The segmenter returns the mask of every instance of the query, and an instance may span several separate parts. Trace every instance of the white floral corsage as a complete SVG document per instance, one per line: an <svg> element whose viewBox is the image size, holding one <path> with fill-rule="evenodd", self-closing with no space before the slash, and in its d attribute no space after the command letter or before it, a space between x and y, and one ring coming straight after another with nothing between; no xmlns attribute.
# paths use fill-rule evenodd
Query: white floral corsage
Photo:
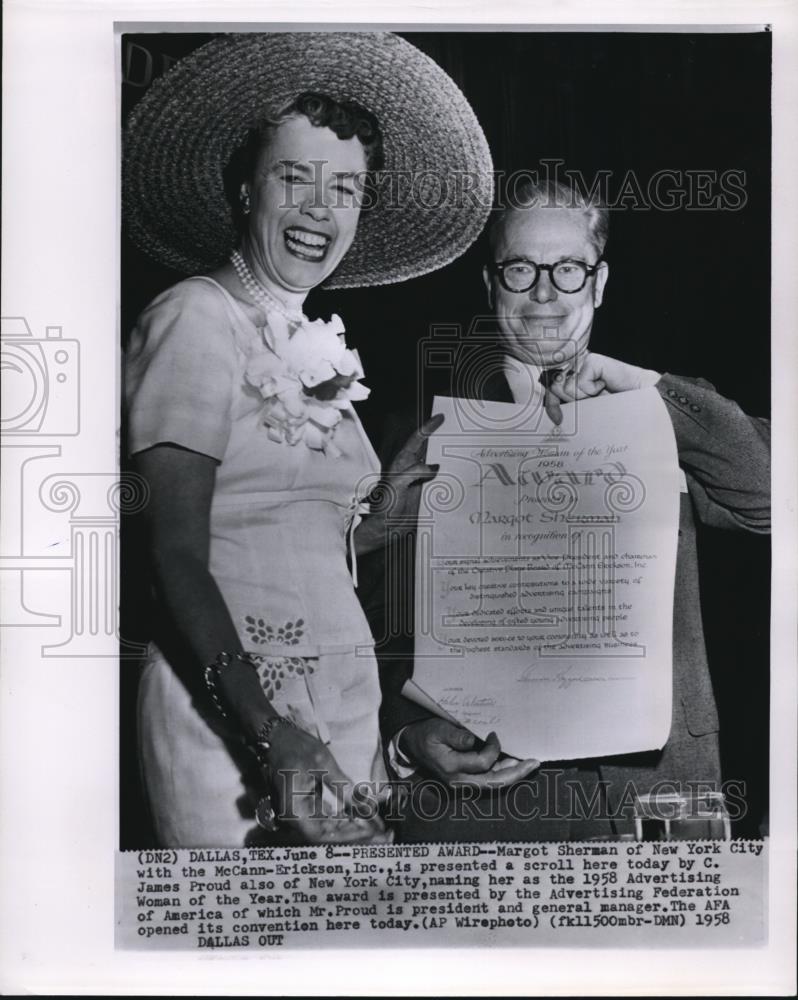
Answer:
<svg viewBox="0 0 798 1000"><path fill-rule="evenodd" d="M244 377L265 399L264 420L271 440L295 445L302 440L310 449L323 451L335 457L342 453L331 441L343 411L351 408L352 402L366 399L370 390L359 382L364 373L357 354L347 348L343 338L344 327L340 318L334 314L329 322L318 320L296 324L276 313L271 313L267 327L263 328L264 348L251 357Z"/></svg>

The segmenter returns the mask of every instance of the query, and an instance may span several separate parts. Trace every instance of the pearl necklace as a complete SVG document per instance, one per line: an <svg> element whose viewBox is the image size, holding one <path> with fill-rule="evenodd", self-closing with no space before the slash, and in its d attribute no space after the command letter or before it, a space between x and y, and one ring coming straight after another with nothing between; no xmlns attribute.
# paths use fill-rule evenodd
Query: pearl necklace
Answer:
<svg viewBox="0 0 798 1000"><path fill-rule="evenodd" d="M288 310L262 283L257 280L240 252L236 249L231 255L230 260L244 288L253 300L268 310L271 309L275 310L291 322L299 324L306 322L306 317L302 311Z"/></svg>

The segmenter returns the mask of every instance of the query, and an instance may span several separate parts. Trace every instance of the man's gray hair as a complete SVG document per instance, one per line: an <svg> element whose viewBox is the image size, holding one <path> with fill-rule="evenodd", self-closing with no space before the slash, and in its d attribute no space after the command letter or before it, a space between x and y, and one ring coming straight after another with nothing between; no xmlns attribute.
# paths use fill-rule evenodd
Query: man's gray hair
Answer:
<svg viewBox="0 0 798 1000"><path fill-rule="evenodd" d="M585 196L576 185L551 178L542 181L531 178L525 180L514 193L490 226L489 237L491 248L495 245L496 235L510 211L534 208L564 208L581 210L587 217L590 242L600 256L602 255L609 235L609 211L599 199Z"/></svg>

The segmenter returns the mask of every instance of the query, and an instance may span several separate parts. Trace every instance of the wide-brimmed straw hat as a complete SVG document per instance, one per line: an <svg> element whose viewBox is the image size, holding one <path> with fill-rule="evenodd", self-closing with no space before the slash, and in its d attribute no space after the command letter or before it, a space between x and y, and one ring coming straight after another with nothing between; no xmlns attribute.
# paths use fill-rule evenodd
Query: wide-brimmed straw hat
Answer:
<svg viewBox="0 0 798 1000"><path fill-rule="evenodd" d="M133 110L126 129L124 147L123 202L127 232L137 246L162 263L188 274L215 268L227 258L237 239L224 189L223 170L251 126L283 109L302 92L322 93L338 101L354 100L377 117L383 137L385 170L378 175L372 208L362 213L353 245L324 286L342 288L399 282L441 268L462 254L480 234L488 218L492 199L492 160L484 134L463 93L436 63L411 44L390 32L236 34L221 36L194 51L157 80Z"/></svg>

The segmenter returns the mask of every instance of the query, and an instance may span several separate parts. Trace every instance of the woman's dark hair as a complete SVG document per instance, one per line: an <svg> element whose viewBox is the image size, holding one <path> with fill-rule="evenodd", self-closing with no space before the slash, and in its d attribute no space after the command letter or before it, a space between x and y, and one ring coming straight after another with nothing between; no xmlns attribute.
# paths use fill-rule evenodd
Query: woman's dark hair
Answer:
<svg viewBox="0 0 798 1000"><path fill-rule="evenodd" d="M252 179L259 154L275 129L285 122L301 115L307 118L313 126L330 128L340 140L356 137L363 146L367 167L366 188L371 185L370 175L382 168L384 163L382 135L376 116L354 101L337 101L322 94L306 92L299 95L275 115L261 120L250 129L242 142L233 153L224 171L224 188L237 230L241 232L245 224L239 197L241 184Z"/></svg>

